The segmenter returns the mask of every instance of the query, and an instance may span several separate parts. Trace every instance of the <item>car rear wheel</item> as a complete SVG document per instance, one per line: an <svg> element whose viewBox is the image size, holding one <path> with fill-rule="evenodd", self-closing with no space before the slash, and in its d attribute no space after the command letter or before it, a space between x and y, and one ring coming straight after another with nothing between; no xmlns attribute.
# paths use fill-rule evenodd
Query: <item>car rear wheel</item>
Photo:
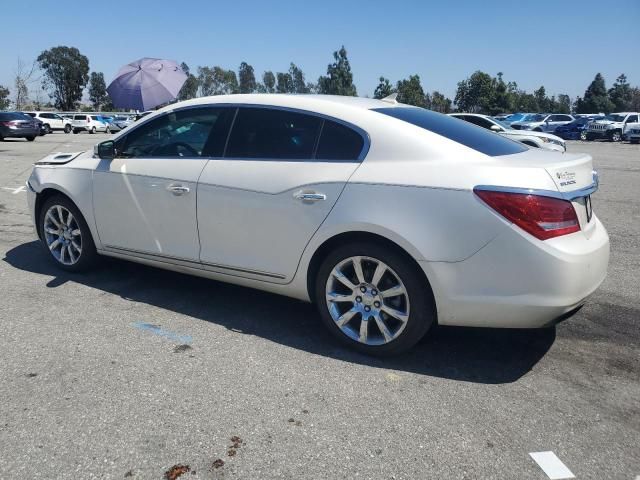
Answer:
<svg viewBox="0 0 640 480"><path fill-rule="evenodd" d="M31 142L35 140L35 136L29 136L25 137L27 141Z"/></svg>
<svg viewBox="0 0 640 480"><path fill-rule="evenodd" d="M57 195L47 199L40 212L39 225L42 243L55 263L61 268L68 271L77 272L86 270L95 264L97 257L95 246L89 229L83 217L75 205L67 197Z"/></svg>
<svg viewBox="0 0 640 480"><path fill-rule="evenodd" d="M45 124L44 126L44 130L46 134L51 134L52 132L51 128L49 124Z"/></svg>
<svg viewBox="0 0 640 480"><path fill-rule="evenodd" d="M70 133L72 129L70 125L67 124L66 126L65 124L64 131L66 134Z"/></svg>
<svg viewBox="0 0 640 480"><path fill-rule="evenodd" d="M96 128L95 126L91 128L90 131L91 134L95 134L96 132Z"/></svg>
<svg viewBox="0 0 640 480"><path fill-rule="evenodd" d="M315 300L323 321L333 335L349 346L367 354L385 356L398 354L409 350L425 335L435 320L435 303L429 286L414 264L402 254L375 243L352 243L339 248L329 254L320 267L315 283Z"/></svg>
<svg viewBox="0 0 640 480"><path fill-rule="evenodd" d="M79 129L73 129L73 134L77 134L79 133Z"/></svg>

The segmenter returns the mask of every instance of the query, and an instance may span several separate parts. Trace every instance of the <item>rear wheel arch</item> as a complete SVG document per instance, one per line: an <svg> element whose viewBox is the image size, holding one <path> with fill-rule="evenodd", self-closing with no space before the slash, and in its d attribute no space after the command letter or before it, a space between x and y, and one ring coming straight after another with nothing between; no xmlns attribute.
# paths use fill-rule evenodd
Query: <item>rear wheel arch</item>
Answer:
<svg viewBox="0 0 640 480"><path fill-rule="evenodd" d="M337 234L327 239L316 249L309 262L307 269L307 290L309 297L312 301L315 297L315 284L318 273L321 266L326 257L333 251L341 246L352 243L372 243L386 247L396 252L406 258L424 281L425 291L434 298L433 289L424 271L412 255L404 248L397 243L381 235L364 231L352 231Z"/></svg>

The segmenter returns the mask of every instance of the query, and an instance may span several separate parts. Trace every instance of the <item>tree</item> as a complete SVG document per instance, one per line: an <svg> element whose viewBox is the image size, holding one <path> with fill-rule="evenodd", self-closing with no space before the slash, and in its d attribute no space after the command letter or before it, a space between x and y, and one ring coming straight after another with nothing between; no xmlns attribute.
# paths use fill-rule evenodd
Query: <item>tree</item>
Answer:
<svg viewBox="0 0 640 480"><path fill-rule="evenodd" d="M256 91L257 86L253 67L245 62L241 62L238 73L239 83L239 93L252 93Z"/></svg>
<svg viewBox="0 0 640 480"><path fill-rule="evenodd" d="M584 96L577 104L577 113L606 113L611 112L614 108L614 104L609 98L604 79L600 73L597 73L594 79L585 92Z"/></svg>
<svg viewBox="0 0 640 480"><path fill-rule="evenodd" d="M571 101L569 95L563 94L559 94L558 97L558 106L556 112L558 113L562 113L567 114L571 113Z"/></svg>
<svg viewBox="0 0 640 480"><path fill-rule="evenodd" d="M14 85L15 89L14 91L15 97L14 101L16 110L23 110L28 102L29 90L29 85L38 80L33 78L37 63L34 61L29 68L19 57L17 61L17 66L15 70Z"/></svg>
<svg viewBox="0 0 640 480"><path fill-rule="evenodd" d="M533 111L547 112L551 110L549 107L549 99L547 98L546 91L544 86L540 86L538 89L533 92L534 97L537 105L537 109Z"/></svg>
<svg viewBox="0 0 640 480"><path fill-rule="evenodd" d="M451 111L452 101L439 92L437 91L433 91L430 97L430 108L436 112L445 113L450 113Z"/></svg>
<svg viewBox="0 0 640 480"><path fill-rule="evenodd" d="M92 72L90 76L88 92L90 101L92 102L94 110L99 111L102 105L105 104L108 98L104 76L102 72Z"/></svg>
<svg viewBox="0 0 640 480"><path fill-rule="evenodd" d="M327 70L327 75L319 77L318 82L318 89L319 93L326 94L353 96L357 95L356 87L353 83L353 77L346 50L343 45L340 50L333 53L334 63L328 65Z"/></svg>
<svg viewBox="0 0 640 480"><path fill-rule="evenodd" d="M305 83L305 78L304 74L301 69L292 62L290 65L289 71L288 73L291 80L291 89L292 93L310 93L311 85Z"/></svg>
<svg viewBox="0 0 640 480"><path fill-rule="evenodd" d="M265 93L275 93L276 78L272 71L265 71L262 78L264 87L265 89Z"/></svg>
<svg viewBox="0 0 640 480"><path fill-rule="evenodd" d="M237 77L234 71L230 70L225 70L218 66L212 68L208 67L198 67L198 76L197 78L202 96L229 94L238 92L238 84Z"/></svg>
<svg viewBox="0 0 640 480"><path fill-rule="evenodd" d="M479 71L475 71L469 78L458 83L458 86L455 99L455 103L460 111L475 113L490 113L494 95L493 88L493 80L489 74Z"/></svg>
<svg viewBox="0 0 640 480"><path fill-rule="evenodd" d="M10 103L9 96L10 92L9 89L1 85L0 86L0 110L5 110L9 108Z"/></svg>
<svg viewBox="0 0 640 480"><path fill-rule="evenodd" d="M381 76L379 79L379 83L374 92L374 99L381 99L386 97L390 95L395 92L394 88L391 84L389 80Z"/></svg>
<svg viewBox="0 0 640 480"><path fill-rule="evenodd" d="M44 74L43 87L49 90L57 109L69 111L74 109L82 97L82 92L89 78L89 59L80 53L78 49L74 47L59 46L44 51L38 56L37 61Z"/></svg>
<svg viewBox="0 0 640 480"><path fill-rule="evenodd" d="M276 93L293 93L293 81L290 74L288 73L277 72L276 77Z"/></svg>
<svg viewBox="0 0 640 480"><path fill-rule="evenodd" d="M630 89L630 105L628 110L637 112L640 111L640 88L636 87L634 87Z"/></svg>
<svg viewBox="0 0 640 480"><path fill-rule="evenodd" d="M509 87L504 81L502 72L498 72L497 78L493 79L494 98L490 113L493 115L500 113L510 112L513 111L513 95Z"/></svg>
<svg viewBox="0 0 640 480"><path fill-rule="evenodd" d="M407 79L401 80L397 82L396 89L398 93L398 102L421 107L425 107L426 106L424 89L422 87L419 75L412 75Z"/></svg>
<svg viewBox="0 0 640 480"><path fill-rule="evenodd" d="M183 101L197 97L199 85L198 78L194 75L190 73L189 66L183 61L180 66L182 70L187 76L187 78L180 91L177 97L179 101Z"/></svg>
<svg viewBox="0 0 640 480"><path fill-rule="evenodd" d="M625 111L630 109L631 99L632 99L631 88L624 73L617 78L612 87L608 92L609 98L613 103L615 111Z"/></svg>

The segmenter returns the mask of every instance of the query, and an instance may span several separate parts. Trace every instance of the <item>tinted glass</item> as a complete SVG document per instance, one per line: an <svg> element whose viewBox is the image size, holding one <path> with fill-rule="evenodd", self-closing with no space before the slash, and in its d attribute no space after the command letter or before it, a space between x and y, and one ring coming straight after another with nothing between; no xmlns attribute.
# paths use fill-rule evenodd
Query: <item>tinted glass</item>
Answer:
<svg viewBox="0 0 640 480"><path fill-rule="evenodd" d="M363 137L357 132L348 127L332 121L325 120L322 129L319 141L316 155L316 159L323 160L329 160L356 161L359 157L364 145Z"/></svg>
<svg viewBox="0 0 640 480"><path fill-rule="evenodd" d="M182 110L166 114L152 120L132 131L116 148L119 152L118 156L126 158L141 158L145 157L162 158L169 157L173 158L211 156L221 157L234 109L204 107Z"/></svg>
<svg viewBox="0 0 640 480"><path fill-rule="evenodd" d="M0 121L20 120L24 120L25 119L25 115L20 113L12 112L0 112Z"/></svg>
<svg viewBox="0 0 640 480"><path fill-rule="evenodd" d="M75 115L74 118L74 120L86 120L86 116L84 115Z"/></svg>
<svg viewBox="0 0 640 480"><path fill-rule="evenodd" d="M36 114L35 113L31 113L29 112L26 114L34 118L36 117Z"/></svg>
<svg viewBox="0 0 640 480"><path fill-rule="evenodd" d="M462 117L462 119L468 122L486 129L490 129L493 124L492 122L481 117L471 116L472 115L467 115Z"/></svg>
<svg viewBox="0 0 640 480"><path fill-rule="evenodd" d="M632 115L628 117L626 121L628 123L632 123L638 122L638 116L636 115Z"/></svg>
<svg viewBox="0 0 640 480"><path fill-rule="evenodd" d="M258 108L239 108L229 141L225 156L235 158L290 159L312 159L317 137L322 120L321 118L285 110Z"/></svg>
<svg viewBox="0 0 640 480"><path fill-rule="evenodd" d="M437 134L487 155L492 156L508 155L526 151L527 147L521 144L476 126L436 112L416 107L392 107L376 109L374 111L402 120Z"/></svg>

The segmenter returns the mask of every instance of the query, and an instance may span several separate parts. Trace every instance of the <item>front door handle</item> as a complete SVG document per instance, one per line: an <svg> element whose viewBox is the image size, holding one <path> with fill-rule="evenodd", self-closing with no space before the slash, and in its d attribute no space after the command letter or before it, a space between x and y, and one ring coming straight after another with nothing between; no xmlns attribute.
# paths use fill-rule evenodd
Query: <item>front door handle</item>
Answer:
<svg viewBox="0 0 640 480"><path fill-rule="evenodd" d="M323 200L327 198L325 194L317 192L307 192L299 191L294 194L294 198L300 200L304 202L315 202Z"/></svg>
<svg viewBox="0 0 640 480"><path fill-rule="evenodd" d="M176 196L180 196L186 194L190 192L190 188L182 185L172 184L167 187L167 188L172 194Z"/></svg>

